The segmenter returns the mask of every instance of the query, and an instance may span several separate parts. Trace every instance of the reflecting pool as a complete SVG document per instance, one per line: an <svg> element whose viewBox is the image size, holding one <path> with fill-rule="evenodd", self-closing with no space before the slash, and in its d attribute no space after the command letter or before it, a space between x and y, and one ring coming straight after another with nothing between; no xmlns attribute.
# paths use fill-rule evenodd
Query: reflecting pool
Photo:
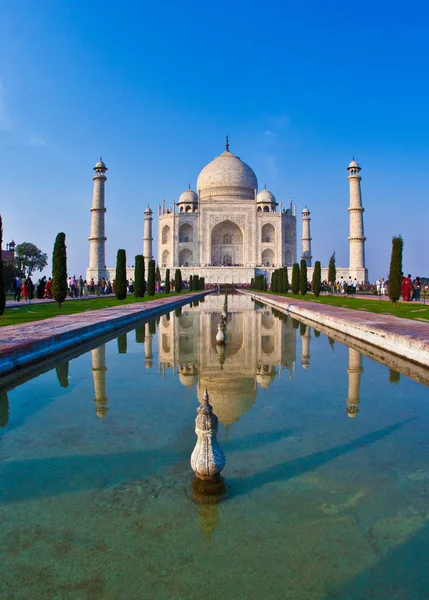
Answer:
<svg viewBox="0 0 429 600"><path fill-rule="evenodd" d="M429 597L429 579L426 566L429 555L429 387L399 373L394 360L379 364L354 347L349 347L243 295L229 295L226 347L218 346L215 339L225 297L210 295L203 302L177 310L96 345L79 355L69 355L18 378L3 380L0 393L0 599L200 599L281 599L302 600L421 599ZM211 503L197 492L189 462L196 440L194 428L197 408L206 388L219 423L218 439L226 458L224 495Z"/></svg>

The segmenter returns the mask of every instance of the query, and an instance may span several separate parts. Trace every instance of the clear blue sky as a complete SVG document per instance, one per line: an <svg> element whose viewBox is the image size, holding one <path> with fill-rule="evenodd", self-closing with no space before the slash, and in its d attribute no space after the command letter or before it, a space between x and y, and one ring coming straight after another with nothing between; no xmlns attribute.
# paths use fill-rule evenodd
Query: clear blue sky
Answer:
<svg viewBox="0 0 429 600"><path fill-rule="evenodd" d="M88 264L92 169L101 154L109 168L106 188L107 264L114 267L117 248L126 247L129 265L142 250L143 212L149 203L155 213L163 195L170 204L190 183L194 189L199 170L222 151L226 132L230 137L231 149L255 170L261 188L265 183L280 201L292 197L300 212L306 204L312 213L313 258L325 264L335 248L338 264L348 265L348 185L346 168L353 155L362 167L367 264L372 281L388 273L392 234L404 235L404 271L429 276L427 254L429 145L428 6L427 2L318 2L294 1L142 2L23 0L3 0L0 5L0 206L6 240L31 241L51 255L56 232L66 232L70 273L83 274Z"/></svg>

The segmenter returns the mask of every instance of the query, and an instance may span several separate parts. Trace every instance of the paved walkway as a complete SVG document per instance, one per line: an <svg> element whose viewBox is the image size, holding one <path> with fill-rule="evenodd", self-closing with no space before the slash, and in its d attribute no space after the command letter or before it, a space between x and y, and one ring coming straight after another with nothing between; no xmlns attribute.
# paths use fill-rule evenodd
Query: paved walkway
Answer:
<svg viewBox="0 0 429 600"><path fill-rule="evenodd" d="M137 322L143 318L157 315L188 303L194 298L200 297L210 292L195 292L176 296L163 298L145 302L112 307L70 315L61 315L48 319L16 325L5 326L0 328L0 376L44 359L65 350L92 340L99 335L111 332Z"/></svg>
<svg viewBox="0 0 429 600"><path fill-rule="evenodd" d="M298 300L266 293L249 292L238 290L243 293L249 293L255 298L299 318L313 322L316 329L318 324L331 328L344 334L353 337L424 366L429 367L429 323L401 318L393 316L373 313Z"/></svg>

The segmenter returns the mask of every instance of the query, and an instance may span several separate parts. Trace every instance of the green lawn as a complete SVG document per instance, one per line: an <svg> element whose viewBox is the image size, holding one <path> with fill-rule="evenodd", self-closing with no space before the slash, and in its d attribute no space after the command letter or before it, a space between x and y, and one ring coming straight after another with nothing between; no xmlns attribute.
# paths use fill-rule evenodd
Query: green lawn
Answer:
<svg viewBox="0 0 429 600"><path fill-rule="evenodd" d="M398 302L395 306L389 301L384 301L376 299L372 300L335 295L333 296L322 295L317 298L313 294L308 294L304 296L289 294L272 294L278 296L284 296L293 299L308 301L310 302L335 306L368 312L393 315L399 317L416 320L424 320L429 322L429 297L428 304L424 305L411 302Z"/></svg>
<svg viewBox="0 0 429 600"><path fill-rule="evenodd" d="M125 300L120 301L115 297L104 297L87 299L68 300L64 302L60 310L56 303L40 304L28 304L24 301L20 307L7 308L2 316L0 316L0 326L13 325L34 321L50 318L60 315L68 315L97 310L109 307L118 306L168 297L178 296L174 291L169 294L159 293L152 297L145 295L143 299L138 299L132 294L128 295Z"/></svg>

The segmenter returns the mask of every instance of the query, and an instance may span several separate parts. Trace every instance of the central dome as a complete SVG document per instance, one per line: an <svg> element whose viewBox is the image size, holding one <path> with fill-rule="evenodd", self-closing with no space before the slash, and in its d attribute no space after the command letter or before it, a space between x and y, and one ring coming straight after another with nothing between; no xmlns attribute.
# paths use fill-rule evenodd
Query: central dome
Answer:
<svg viewBox="0 0 429 600"><path fill-rule="evenodd" d="M199 175L197 182L197 189L201 198L199 200L212 197L237 196L248 199L254 199L258 184L256 176L252 169L238 157L231 153L228 148L224 152L203 168Z"/></svg>

